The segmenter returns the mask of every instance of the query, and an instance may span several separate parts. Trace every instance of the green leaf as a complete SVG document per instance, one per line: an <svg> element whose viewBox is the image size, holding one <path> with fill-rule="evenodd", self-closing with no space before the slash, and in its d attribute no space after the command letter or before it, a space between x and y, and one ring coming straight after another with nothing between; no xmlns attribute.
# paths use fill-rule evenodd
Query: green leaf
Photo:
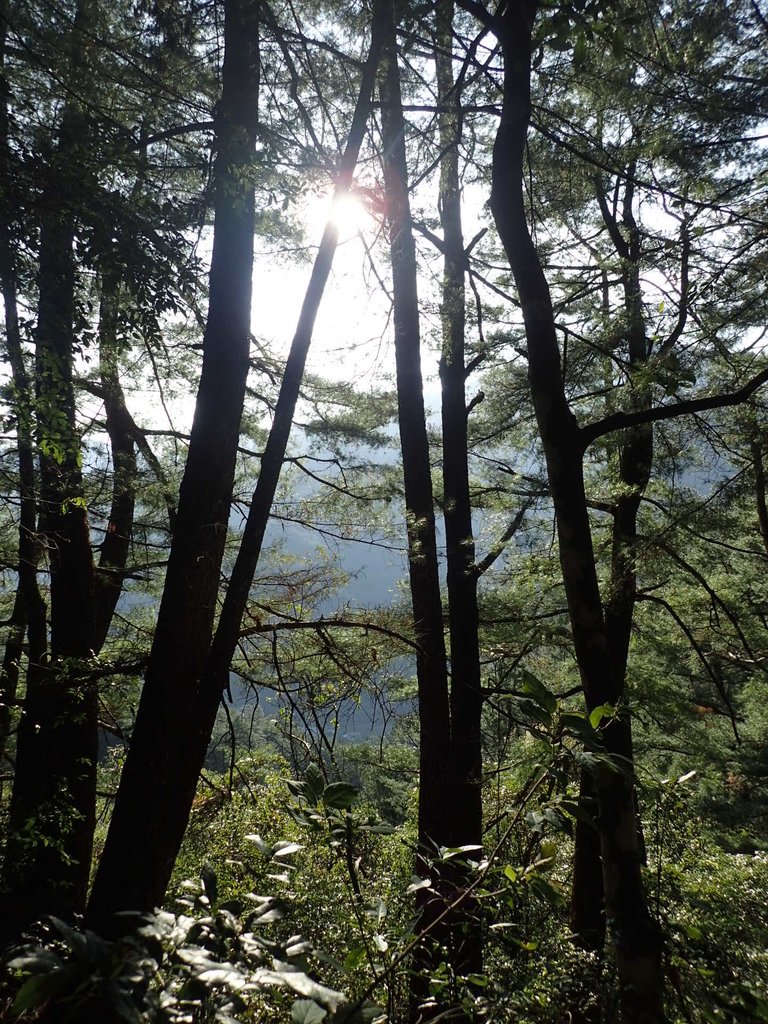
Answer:
<svg viewBox="0 0 768 1024"><path fill-rule="evenodd" d="M375 1020L383 1018L384 1014L380 1006L375 1004L370 1001L366 1001L363 1006L356 1009L350 1014L344 1013L343 1009L334 1019L339 1019L340 1024L370 1024Z"/></svg>
<svg viewBox="0 0 768 1024"><path fill-rule="evenodd" d="M538 942L534 941L525 941L512 937L512 941L521 949L525 951L535 951L538 947Z"/></svg>
<svg viewBox="0 0 768 1024"><path fill-rule="evenodd" d="M594 728L583 714L572 712L567 712L560 715L560 728L563 733L580 739L586 742L595 743L599 743L599 737Z"/></svg>
<svg viewBox="0 0 768 1024"><path fill-rule="evenodd" d="M59 993L67 990L72 983L72 971L65 969L59 969L47 974L34 975L26 980L16 995L11 1009L14 1014L19 1014L26 1010L33 1009L40 1006Z"/></svg>
<svg viewBox="0 0 768 1024"><path fill-rule="evenodd" d="M574 754L574 760L593 774L597 774L600 770L606 770L617 774L627 773L629 766L615 756L604 753L589 751L576 751Z"/></svg>
<svg viewBox="0 0 768 1024"><path fill-rule="evenodd" d="M429 888L432 884L430 878L420 878L413 875L411 884L407 888L406 892L409 893L415 892L422 889Z"/></svg>
<svg viewBox="0 0 768 1024"><path fill-rule="evenodd" d="M322 985L315 981L302 971L295 970L291 965L274 960L274 970L264 970L259 973L259 981L264 984L286 986L298 995L317 1002L327 1007L333 1011L345 1001L342 993Z"/></svg>
<svg viewBox="0 0 768 1024"><path fill-rule="evenodd" d="M291 1011L291 1017L295 1024L319 1024L327 1015L327 1011L312 1000L303 999L294 1001Z"/></svg>
<svg viewBox="0 0 768 1024"><path fill-rule="evenodd" d="M604 704L598 706L593 709L589 716L589 722L592 728L597 730L603 718L611 718L616 716L616 708L608 704Z"/></svg>
<svg viewBox="0 0 768 1024"><path fill-rule="evenodd" d="M344 970L349 973L353 972L357 968L366 961L366 949L361 945L351 947L344 960Z"/></svg>
<svg viewBox="0 0 768 1024"><path fill-rule="evenodd" d="M260 853L266 856L271 856L271 846L267 843L257 834L248 834L243 837L247 841L254 843Z"/></svg>
<svg viewBox="0 0 768 1024"><path fill-rule="evenodd" d="M218 885L216 872L210 864L207 862L202 866L200 875L206 895L211 904L215 904L217 899Z"/></svg>
<svg viewBox="0 0 768 1024"><path fill-rule="evenodd" d="M561 891L548 880L538 874L530 874L527 880L529 885L533 892L552 906L559 908L564 904L564 897Z"/></svg>
<svg viewBox="0 0 768 1024"><path fill-rule="evenodd" d="M554 714L557 708L557 698L538 678L528 671L523 672L522 687L522 691L544 710L550 717Z"/></svg>
<svg viewBox="0 0 768 1024"><path fill-rule="evenodd" d="M278 841L274 846L272 850L272 858L276 859L290 856L304 849L302 845L294 842L286 841Z"/></svg>
<svg viewBox="0 0 768 1024"><path fill-rule="evenodd" d="M366 822L358 825L359 830L375 834L388 835L392 835L397 831L394 826L385 822Z"/></svg>
<svg viewBox="0 0 768 1024"><path fill-rule="evenodd" d="M322 798L326 806L341 810L345 810L351 808L356 801L358 796L358 792L357 788L349 783L343 782L329 784L323 791Z"/></svg>
<svg viewBox="0 0 768 1024"><path fill-rule="evenodd" d="M540 845L540 850L541 858L548 861L554 858L557 852L557 844L551 840L543 840Z"/></svg>
<svg viewBox="0 0 768 1024"><path fill-rule="evenodd" d="M475 844L467 844L462 846L452 847L445 847L440 849L440 860L447 861L468 853L476 853L482 850L482 846Z"/></svg>
<svg viewBox="0 0 768 1024"><path fill-rule="evenodd" d="M305 773L305 782L310 801L315 804L318 803L322 795L325 783L322 774L317 766L313 765L309 765Z"/></svg>

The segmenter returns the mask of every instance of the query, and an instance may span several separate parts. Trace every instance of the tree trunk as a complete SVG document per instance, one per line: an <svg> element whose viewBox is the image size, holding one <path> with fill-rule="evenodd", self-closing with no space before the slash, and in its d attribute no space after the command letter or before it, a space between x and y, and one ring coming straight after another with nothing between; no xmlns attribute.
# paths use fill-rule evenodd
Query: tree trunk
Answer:
<svg viewBox="0 0 768 1024"><path fill-rule="evenodd" d="M444 272L442 292L442 349L440 363L444 500L450 647L450 700L452 788L451 846L482 845L482 759L481 726L482 708L476 566L468 465L468 415L465 390L467 372L465 362L465 257L462 230L459 167L459 145L461 137L461 98L452 69L454 0L441 0L436 9L437 36L435 54L438 90L441 161L439 205L444 244ZM463 903L464 932L452 961L456 973L463 976L482 973L482 931L475 903Z"/></svg>
<svg viewBox="0 0 768 1024"><path fill-rule="evenodd" d="M338 229L331 217L326 225L316 257L286 364L270 431L237 556L228 585L206 669L204 687L211 699L211 714L215 715L217 703L228 682L230 665L238 642L242 621L260 554L285 455L317 314L331 270L338 242ZM371 109L371 98L383 43L383 19L381 2L374 7L369 53L364 67L346 148L341 158L334 195L334 204L349 192Z"/></svg>
<svg viewBox="0 0 768 1024"><path fill-rule="evenodd" d="M19 470L19 507L18 576L17 592L10 620L10 631L0 671L0 761L3 757L12 725L13 711L17 702L17 693L25 634L28 662L37 663L42 659L47 647L46 608L38 586L39 543L37 537L37 504L33 430L34 413L32 391L24 358L17 300L17 277L14 230L17 205L9 137L9 86L5 72L5 53L7 30L7 2L0 4L0 181L0 192L3 197L0 213L0 284L4 304L6 348L14 389Z"/></svg>
<svg viewBox="0 0 768 1024"><path fill-rule="evenodd" d="M85 668L93 653L93 563L83 489L73 381L75 290L74 246L77 203L75 174L82 174L87 128L75 100L69 100L63 112L58 144L49 168L50 182L43 195L38 284L39 293L36 338L36 389L37 439L40 452L42 523L50 567L51 660L30 662L22 720L19 726L16 764L3 877L5 931L9 935L45 912L66 916L84 910L95 821L97 734L97 692ZM72 80L87 72L84 31L92 22L93 4L88 0L79 3L73 25L69 74Z"/></svg>
<svg viewBox="0 0 768 1024"><path fill-rule="evenodd" d="M627 668L636 597L637 519L641 499L650 479L653 457L653 424L645 424L628 430L620 443L618 473L620 486L613 513L612 559L606 599L604 603L606 631L618 700L625 698ZM626 323L626 346L629 357L630 374L646 365L650 353L645 328L640 277L641 239L633 214L634 168L630 168L625 185L622 220L626 237L609 207L601 183L597 182L598 201L606 228L622 265L621 279ZM571 925L581 945L602 956L605 931L602 887L600 883L600 851L596 831L581 820L576 827ZM650 408L652 397L648 384L639 384L630 378L633 411ZM582 770L580 801L589 802L594 790L594 782ZM632 752L631 719L624 711L625 745Z"/></svg>
<svg viewBox="0 0 768 1024"><path fill-rule="evenodd" d="M392 268L394 333L399 425L403 468L410 585L415 635L418 646L416 665L419 707L420 767L417 874L432 877L431 890L419 890L419 928L429 927L454 894L455 881L444 871L433 870L429 862L436 849L451 845L454 832L452 817L455 796L453 768L451 762L450 708L442 606L439 578L429 445L426 424L421 367L416 253L411 224L400 78L398 67L394 9L391 1L388 5L387 39L380 88L385 192ZM453 963L453 940L461 941L458 931L446 919L417 952L411 983L411 1011L414 1018L425 1014L419 1007L428 994L429 980L434 968L447 957Z"/></svg>
<svg viewBox="0 0 768 1024"><path fill-rule="evenodd" d="M98 654L106 639L116 606L123 589L123 571L126 567L132 533L136 494L137 466L135 447L132 435L132 422L127 413L125 398L120 381L117 336L117 324L119 293L119 274L106 271L102 276L99 331L99 362L106 417L106 427L110 442L113 475L111 505L107 527L101 549L96 579L96 601L94 636L94 650Z"/></svg>
<svg viewBox="0 0 768 1024"><path fill-rule="evenodd" d="M537 9L536 0L515 0L494 23L504 56L504 93L501 119L494 146L491 206L520 297L528 346L529 380L556 513L560 558L577 660L588 709L604 704L617 705L621 696L613 666L600 597L583 478L583 441L565 395L550 291L528 229L523 192L523 160L531 106L530 93L531 32ZM603 771L596 776L605 901L619 977L623 1021L641 1024L663 1020L663 983L658 929L649 914L641 872L641 855L635 812L631 772ZM631 739L626 718L620 714L602 731L607 752L625 767L631 766Z"/></svg>
<svg viewBox="0 0 768 1024"><path fill-rule="evenodd" d="M403 465L410 582L416 639L418 644L417 665L420 726L420 762L419 843L427 850L450 843L451 776L449 772L450 735L447 669L438 568L429 444L426 426L420 353L420 334L415 245L411 226L403 117L393 9L390 3L386 47L380 86L385 189L393 283L393 310L399 425Z"/></svg>
<svg viewBox="0 0 768 1024"><path fill-rule="evenodd" d="M211 638L229 515L249 359L254 221L254 192L251 178L256 136L258 81L258 0L225 0L222 94L216 112L215 211L208 316L203 345L203 365L163 595L139 708L105 847L93 887L88 914L93 927L105 931L117 928L112 916L118 910L148 910L161 903L182 839L200 768L197 750L207 743L205 706L199 689Z"/></svg>

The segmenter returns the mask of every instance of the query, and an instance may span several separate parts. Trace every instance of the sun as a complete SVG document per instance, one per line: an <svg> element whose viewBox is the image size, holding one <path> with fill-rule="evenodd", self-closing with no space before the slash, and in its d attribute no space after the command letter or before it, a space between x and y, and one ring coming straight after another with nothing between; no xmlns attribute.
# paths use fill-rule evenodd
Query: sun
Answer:
<svg viewBox="0 0 768 1024"><path fill-rule="evenodd" d="M359 197L352 193L348 193L339 197L331 203L331 217L341 236L356 234L360 231L365 231L370 225L371 219L369 214L361 202Z"/></svg>
<svg viewBox="0 0 768 1024"><path fill-rule="evenodd" d="M313 239L321 235L329 218L337 229L340 243L346 241L362 233L368 232L373 228L375 221L358 194L354 190L335 199L328 195L308 195L305 215L308 232Z"/></svg>

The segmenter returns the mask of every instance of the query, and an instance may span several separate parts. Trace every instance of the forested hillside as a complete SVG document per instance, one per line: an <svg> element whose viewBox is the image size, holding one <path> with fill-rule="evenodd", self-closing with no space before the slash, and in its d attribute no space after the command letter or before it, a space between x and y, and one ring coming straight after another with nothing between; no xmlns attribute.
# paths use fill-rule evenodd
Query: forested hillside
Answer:
<svg viewBox="0 0 768 1024"><path fill-rule="evenodd" d="M49 1022L540 1022L548 1024L745 1024L768 1021L768 16L765 0L570 0L365 0L351 5L299 0L0 0L1 580L0 593L0 1019Z"/></svg>

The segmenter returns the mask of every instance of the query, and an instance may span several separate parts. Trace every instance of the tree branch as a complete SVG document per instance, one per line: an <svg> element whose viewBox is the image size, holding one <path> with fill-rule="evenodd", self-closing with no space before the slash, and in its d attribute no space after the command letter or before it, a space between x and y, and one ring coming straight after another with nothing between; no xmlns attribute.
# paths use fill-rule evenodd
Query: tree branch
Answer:
<svg viewBox="0 0 768 1024"><path fill-rule="evenodd" d="M419 644L398 632L367 621L357 621L353 619L335 618L322 618L306 621L291 620L284 622L256 623L243 628L239 631L239 638L243 638L259 634L274 633L281 631L304 630L308 629L317 632L321 632L329 628L349 628L360 629L366 632L374 632L396 640L418 651Z"/></svg>
<svg viewBox="0 0 768 1024"><path fill-rule="evenodd" d="M741 404L768 380L768 367L736 391L725 395L716 395L681 401L673 404L632 412L617 412L579 429L584 449L598 438L615 431L709 410Z"/></svg>
<svg viewBox="0 0 768 1024"><path fill-rule="evenodd" d="M712 681L726 708L736 742L741 745L741 738L738 731L736 713L722 682L714 671L701 647L690 629L675 609L664 598L645 592L637 595L636 601L649 601L659 605L666 610L684 634L691 645L704 669Z"/></svg>

